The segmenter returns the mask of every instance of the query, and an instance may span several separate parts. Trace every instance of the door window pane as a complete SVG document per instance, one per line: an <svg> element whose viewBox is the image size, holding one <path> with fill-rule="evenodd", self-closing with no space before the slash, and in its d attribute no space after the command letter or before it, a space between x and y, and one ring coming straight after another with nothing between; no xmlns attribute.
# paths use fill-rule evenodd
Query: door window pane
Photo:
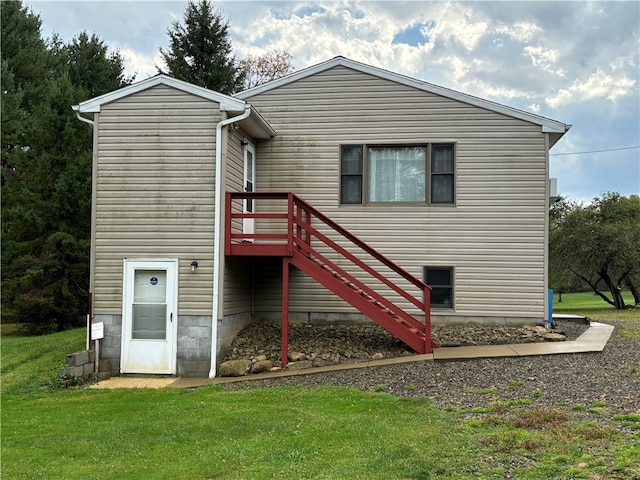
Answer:
<svg viewBox="0 0 640 480"><path fill-rule="evenodd" d="M166 339L166 312L167 306L164 304L133 304L133 324L132 339Z"/></svg>
<svg viewBox="0 0 640 480"><path fill-rule="evenodd" d="M254 190L253 182L254 176L253 170L254 164L253 152L247 148L246 153L246 179L245 192L253 192ZM253 213L253 199L245 199L245 213Z"/></svg>
<svg viewBox="0 0 640 480"><path fill-rule="evenodd" d="M132 339L166 339L167 307L166 303L167 275L166 270L136 270L134 274L134 291L132 329Z"/></svg>

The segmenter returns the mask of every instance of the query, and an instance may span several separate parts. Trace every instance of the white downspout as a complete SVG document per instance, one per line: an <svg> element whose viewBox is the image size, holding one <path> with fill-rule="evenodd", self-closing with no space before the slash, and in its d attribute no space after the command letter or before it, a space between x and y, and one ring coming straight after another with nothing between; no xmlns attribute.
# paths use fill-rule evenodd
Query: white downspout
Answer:
<svg viewBox="0 0 640 480"><path fill-rule="evenodd" d="M72 106L72 109L77 112L76 113L77 117L79 120L89 124L92 127L94 127L94 121L91 120L80 115L79 106Z"/></svg>
<svg viewBox="0 0 640 480"><path fill-rule="evenodd" d="M223 219L222 216L222 206L224 199L224 194L222 178L222 129L227 125L248 118L251 112L251 107L247 105L243 114L238 116L223 120L217 124L216 129L215 176L215 198L214 221L214 250L213 291L211 347L211 354L209 378L214 378L216 374L217 340L217 327L219 304L219 295L220 277L222 273L220 268L221 249L223 241L222 234Z"/></svg>
<svg viewBox="0 0 640 480"><path fill-rule="evenodd" d="M90 125L92 129L92 133L94 140L92 155L92 196L95 195L95 185L93 185L93 180L95 173L95 127L95 123L94 121L80 115L79 105L73 105L72 108L76 113L77 119ZM92 278L90 278L89 293L90 298L89 305L89 311L87 315L86 325L87 329L86 338L86 348L88 351L91 347L91 324L93 304L92 296L93 290L93 285ZM90 277L93 277L93 257L90 253ZM92 217L91 221L93 230L93 208L95 208L95 200L92 198ZM93 252L94 246L93 239L92 238L91 249Z"/></svg>

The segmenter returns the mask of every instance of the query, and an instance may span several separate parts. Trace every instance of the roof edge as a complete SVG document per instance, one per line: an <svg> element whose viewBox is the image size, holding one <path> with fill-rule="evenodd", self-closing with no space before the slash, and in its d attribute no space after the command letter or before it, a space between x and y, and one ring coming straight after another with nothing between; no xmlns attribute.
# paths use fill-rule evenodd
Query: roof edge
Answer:
<svg viewBox="0 0 640 480"><path fill-rule="evenodd" d="M119 89L82 102L72 107L75 110L84 113L93 113L100 112L101 106L127 96L140 92L158 85L166 85L191 94L219 103L221 111L243 111L246 103L242 100L201 87L192 84L163 74L159 74L154 76Z"/></svg>
<svg viewBox="0 0 640 480"><path fill-rule="evenodd" d="M426 82L394 72L355 61L342 56L337 56L331 59L303 69L267 83L257 86L234 95L235 98L246 100L251 97L335 67L342 66L438 95L466 103L536 124L541 126L544 133L566 133L570 127L562 122L511 107L478 97Z"/></svg>

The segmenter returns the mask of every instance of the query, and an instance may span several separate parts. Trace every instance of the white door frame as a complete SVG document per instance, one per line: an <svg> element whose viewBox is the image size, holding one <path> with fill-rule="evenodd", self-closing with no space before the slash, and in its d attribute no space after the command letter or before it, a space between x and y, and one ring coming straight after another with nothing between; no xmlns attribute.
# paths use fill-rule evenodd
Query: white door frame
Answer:
<svg viewBox="0 0 640 480"><path fill-rule="evenodd" d="M255 191L255 145L245 140L246 143L243 150L244 158L244 163L243 186L244 191ZM243 233L247 234L251 234L255 233L255 219L251 218L243 218ZM243 203L243 213L255 213L255 201L246 199Z"/></svg>
<svg viewBox="0 0 640 480"><path fill-rule="evenodd" d="M178 302L178 259L124 259L123 272L123 286L121 358L120 370L123 373L176 374ZM164 339L133 339L133 312L135 277L135 271L166 271L166 334Z"/></svg>

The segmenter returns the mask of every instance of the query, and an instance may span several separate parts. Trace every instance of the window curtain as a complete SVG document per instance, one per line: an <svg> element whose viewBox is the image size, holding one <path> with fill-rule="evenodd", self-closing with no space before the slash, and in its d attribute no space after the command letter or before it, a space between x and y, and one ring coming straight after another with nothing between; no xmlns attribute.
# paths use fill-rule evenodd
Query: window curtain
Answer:
<svg viewBox="0 0 640 480"><path fill-rule="evenodd" d="M426 147L370 147L369 152L369 183L369 202L425 202L425 169Z"/></svg>

